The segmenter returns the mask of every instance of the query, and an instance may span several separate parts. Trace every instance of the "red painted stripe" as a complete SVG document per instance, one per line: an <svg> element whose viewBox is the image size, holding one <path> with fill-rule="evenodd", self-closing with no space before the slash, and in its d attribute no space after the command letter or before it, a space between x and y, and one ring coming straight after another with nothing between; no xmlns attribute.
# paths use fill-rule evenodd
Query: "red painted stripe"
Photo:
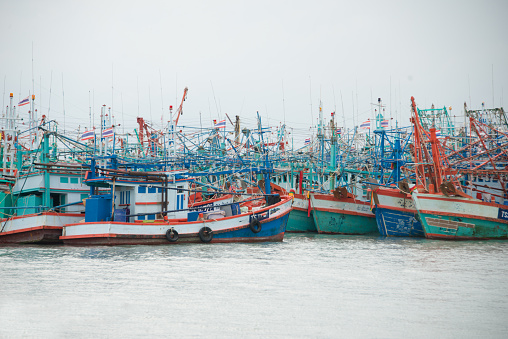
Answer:
<svg viewBox="0 0 508 339"><path fill-rule="evenodd" d="M463 218L469 218L479 220L483 220L497 222L501 223L508 224L508 220L498 219L499 218L484 217L476 215L463 214L447 212L434 211L426 210L420 210L419 212L424 214L435 215L449 216Z"/></svg>
<svg viewBox="0 0 508 339"><path fill-rule="evenodd" d="M487 206L497 207L499 208L508 210L508 206L494 203L479 201L460 199L456 199L443 197L439 196L435 196L417 195L418 200L419 199L438 200L446 201L463 203L470 204L475 204Z"/></svg>
<svg viewBox="0 0 508 339"><path fill-rule="evenodd" d="M136 202L135 205L156 205L161 204L161 202Z"/></svg>
<svg viewBox="0 0 508 339"><path fill-rule="evenodd" d="M410 209L397 207L391 206L377 204L376 207L385 209L389 210L393 210L415 214L417 213L417 210L415 209Z"/></svg>
<svg viewBox="0 0 508 339"><path fill-rule="evenodd" d="M353 211L350 211L338 209L322 208L312 208L312 210L322 211L327 212L341 214L354 215L372 218L375 218L375 215L373 214L362 213Z"/></svg>
<svg viewBox="0 0 508 339"><path fill-rule="evenodd" d="M411 199L411 195L409 194L405 194L397 190L391 189L393 190L385 189L378 189L374 191L379 195L377 196L388 196L400 198L406 198Z"/></svg>
<svg viewBox="0 0 508 339"><path fill-rule="evenodd" d="M20 229L11 231L4 232L0 233L0 237L1 236L18 233L29 232L38 230L42 230L49 229L49 230L53 229L57 229L61 230L64 228L61 226L36 226L38 227L33 227Z"/></svg>
<svg viewBox="0 0 508 339"><path fill-rule="evenodd" d="M219 198L203 201L194 203L189 205L189 207L195 207L208 204L212 204L212 203L221 201L229 199L232 196L230 195L226 195L226 196ZM207 192L202 192L205 193Z"/></svg>
<svg viewBox="0 0 508 339"><path fill-rule="evenodd" d="M358 200L351 198L348 197L343 199L337 199L332 195L313 194L312 197L317 200L336 201L344 202L348 202L361 205L370 205L370 202L366 202L364 201Z"/></svg>

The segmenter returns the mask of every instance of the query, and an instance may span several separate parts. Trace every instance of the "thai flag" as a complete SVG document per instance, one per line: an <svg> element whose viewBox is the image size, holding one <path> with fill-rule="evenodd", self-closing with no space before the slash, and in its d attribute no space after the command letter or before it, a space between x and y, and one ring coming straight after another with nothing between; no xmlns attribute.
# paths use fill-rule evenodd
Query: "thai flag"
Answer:
<svg viewBox="0 0 508 339"><path fill-rule="evenodd" d="M18 106L23 106L29 104L29 97L28 95L25 99L21 100L18 104Z"/></svg>
<svg viewBox="0 0 508 339"><path fill-rule="evenodd" d="M340 127L336 129L336 134L339 135L341 134L341 128Z"/></svg>
<svg viewBox="0 0 508 339"><path fill-rule="evenodd" d="M360 128L365 129L370 129L370 121L368 120L364 122L360 125Z"/></svg>
<svg viewBox="0 0 508 339"><path fill-rule="evenodd" d="M104 138L109 137L113 137L114 131L112 126L111 128L109 128L103 131L102 136Z"/></svg>
<svg viewBox="0 0 508 339"><path fill-rule="evenodd" d="M225 118L224 120L217 122L214 126L214 128L218 129L220 128L224 128L226 127L226 123Z"/></svg>
<svg viewBox="0 0 508 339"><path fill-rule="evenodd" d="M386 128L388 128L389 124L389 121L387 120L382 120L381 123L381 127Z"/></svg>
<svg viewBox="0 0 508 339"><path fill-rule="evenodd" d="M93 139L95 138L95 134L94 130L89 130L91 131L86 131L82 134L81 139L81 141L85 141L88 140Z"/></svg>
<svg viewBox="0 0 508 339"><path fill-rule="evenodd" d="M445 136L442 136L441 131L442 130L436 130L436 137L438 138L442 138Z"/></svg>
<svg viewBox="0 0 508 339"><path fill-rule="evenodd" d="M306 138L308 139L305 139L305 145L309 145L311 143L311 139L310 138Z"/></svg>

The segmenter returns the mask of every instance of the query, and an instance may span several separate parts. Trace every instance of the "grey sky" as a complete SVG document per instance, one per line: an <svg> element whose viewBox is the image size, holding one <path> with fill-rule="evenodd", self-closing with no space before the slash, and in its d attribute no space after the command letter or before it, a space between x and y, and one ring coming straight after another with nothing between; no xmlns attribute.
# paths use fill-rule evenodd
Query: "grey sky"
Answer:
<svg viewBox="0 0 508 339"><path fill-rule="evenodd" d="M167 122L169 105L178 106L185 85L190 89L180 124L199 126L199 112L205 127L218 117L240 115L246 123L253 124L257 110L266 124L277 125L285 119L287 124L297 129L302 138L311 123L311 113L316 120L320 97L326 118L334 109L342 121L341 92L348 128L353 126L353 100L356 125L370 117L371 103L381 97L394 118L400 116L404 125L408 124L410 96L414 95L420 108L427 108L433 103L438 106L452 106L452 115L462 115L464 101L478 109L483 100L488 107L500 106L508 89L508 27L506 23L508 1L153 1L19 1L2 1L0 68L2 92L5 78L5 95L0 103L8 104L8 93L13 91L16 102L32 91L32 46L33 42L35 92L40 111L47 113L51 94L50 116L63 122L62 79L63 74L67 130L88 125L89 90L94 92L96 122L100 105L113 106L117 120L121 124L122 102L126 126L133 128L138 114L138 82L139 86L139 111L146 119L160 123L162 108ZM494 105L492 86L492 67L494 84Z"/></svg>

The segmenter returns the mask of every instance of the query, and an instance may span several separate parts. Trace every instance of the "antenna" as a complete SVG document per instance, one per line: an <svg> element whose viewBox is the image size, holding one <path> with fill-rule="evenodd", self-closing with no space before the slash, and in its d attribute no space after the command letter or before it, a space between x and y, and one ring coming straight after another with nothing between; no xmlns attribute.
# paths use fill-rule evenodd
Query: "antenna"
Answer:
<svg viewBox="0 0 508 339"><path fill-rule="evenodd" d="M390 130L392 127L392 86L391 75L390 77L390 112L389 110L390 114Z"/></svg>
<svg viewBox="0 0 508 339"><path fill-rule="evenodd" d="M122 124L123 128L122 129L122 134L126 135L125 134L125 122L124 118L123 101L123 95L121 91L121 105L122 113L121 111L122 115Z"/></svg>
<svg viewBox="0 0 508 339"><path fill-rule="evenodd" d="M51 97L52 91L52 71L51 69L50 84L49 97L48 108L48 112L47 114L48 120L49 122L50 110Z"/></svg>
<svg viewBox="0 0 508 339"><path fill-rule="evenodd" d="M33 59L33 40L32 43L32 60L31 58L32 64L32 91L33 95L35 93L34 86L34 74Z"/></svg>
<svg viewBox="0 0 508 339"><path fill-rule="evenodd" d="M284 121L284 125L286 124L285 117L285 105L284 90L284 83L282 79L282 91L283 99L282 97L283 101L283 113Z"/></svg>
<svg viewBox="0 0 508 339"><path fill-rule="evenodd" d="M62 75L62 95L63 111L63 116L64 118L63 131L64 129L63 133L65 136L66 126L66 119L65 112L64 95L64 89L63 72Z"/></svg>
<svg viewBox="0 0 508 339"><path fill-rule="evenodd" d="M114 84L113 79L113 61L112 63L112 87L111 85L112 92L111 107L111 112L113 112L112 114L114 114L113 104L114 93L114 89L113 84Z"/></svg>
<svg viewBox="0 0 508 339"><path fill-rule="evenodd" d="M149 110L150 118L150 122L153 124L152 112L151 107L151 96L150 85L148 86L149 102ZM162 115L161 117L161 123L162 121Z"/></svg>
<svg viewBox="0 0 508 339"><path fill-rule="evenodd" d="M470 109L472 109L471 99L470 83L470 78L468 73L468 82L469 96L469 100L470 102L469 107L471 107Z"/></svg>
<svg viewBox="0 0 508 339"><path fill-rule="evenodd" d="M18 103L21 99L21 91L22 75L22 70L20 73L20 89L18 99Z"/></svg>
<svg viewBox="0 0 508 339"><path fill-rule="evenodd" d="M373 101L372 88L370 88L371 102L370 108L371 112L371 119L374 119L375 121L375 116L372 111L373 104L372 103Z"/></svg>
<svg viewBox="0 0 508 339"><path fill-rule="evenodd" d="M357 117L358 122L359 120L359 110L358 97L357 80L356 78L355 84L356 100L356 105Z"/></svg>
<svg viewBox="0 0 508 339"><path fill-rule="evenodd" d="M312 124L311 122L311 127L312 129L313 118L312 101L312 96L311 87L312 89L311 82L311 76L309 76L309 88L310 102L310 106L311 120Z"/></svg>
<svg viewBox="0 0 508 339"><path fill-rule="evenodd" d="M161 94L161 120L163 120L164 110L163 95L162 80L160 68L159 69L160 86Z"/></svg>
<svg viewBox="0 0 508 339"><path fill-rule="evenodd" d="M332 83L332 91L334 102L334 116L336 113L336 100L334 91L334 87Z"/></svg>
<svg viewBox="0 0 508 339"><path fill-rule="evenodd" d="M138 111L137 109L138 116L138 118L140 113L139 112L139 77L137 77L137 95L138 107L137 105Z"/></svg>
<svg viewBox="0 0 508 339"><path fill-rule="evenodd" d="M4 83L3 98L2 96L3 100L2 109L2 114L4 113L5 103L5 89L6 75L4 75Z"/></svg>
<svg viewBox="0 0 508 339"><path fill-rule="evenodd" d="M92 128L92 120L91 105L91 93L89 89L89 117L90 123L89 127L90 125L90 131Z"/></svg>
<svg viewBox="0 0 508 339"><path fill-rule="evenodd" d="M352 108L353 114L352 113L353 119L353 124L356 128L355 117L355 113L354 115L355 109L354 95L354 91L352 91L352 98L353 110Z"/></svg>
<svg viewBox="0 0 508 339"><path fill-rule="evenodd" d="M341 90L340 91L341 101L342 109L342 113L344 126L344 130L346 130L346 125L345 114L344 105L343 98Z"/></svg>
<svg viewBox="0 0 508 339"><path fill-rule="evenodd" d="M496 107L495 106L494 93L494 67L492 63L492 92L493 104L492 108Z"/></svg>

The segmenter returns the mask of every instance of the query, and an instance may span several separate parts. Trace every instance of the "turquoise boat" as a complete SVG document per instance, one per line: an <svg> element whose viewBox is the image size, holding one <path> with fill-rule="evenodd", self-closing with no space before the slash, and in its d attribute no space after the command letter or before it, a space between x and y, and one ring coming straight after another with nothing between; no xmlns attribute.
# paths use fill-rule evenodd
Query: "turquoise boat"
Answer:
<svg viewBox="0 0 508 339"><path fill-rule="evenodd" d="M462 240L503 239L508 239L508 206L494 203L484 202L480 200L472 198L452 196L445 196L441 194L433 194L413 192L413 198L422 224L424 229L426 238L435 239Z"/></svg>
<svg viewBox="0 0 508 339"><path fill-rule="evenodd" d="M295 233L302 232L317 232L313 217L312 211L310 207L310 199L301 194L294 194L293 208L289 215L288 224L287 222L286 232L291 232Z"/></svg>
<svg viewBox="0 0 508 339"><path fill-rule="evenodd" d="M310 194L311 206L316 227L318 233L333 234L365 235L370 234L379 234L375 216L371 211L369 202L356 199L349 194L347 197L338 199L331 194Z"/></svg>

